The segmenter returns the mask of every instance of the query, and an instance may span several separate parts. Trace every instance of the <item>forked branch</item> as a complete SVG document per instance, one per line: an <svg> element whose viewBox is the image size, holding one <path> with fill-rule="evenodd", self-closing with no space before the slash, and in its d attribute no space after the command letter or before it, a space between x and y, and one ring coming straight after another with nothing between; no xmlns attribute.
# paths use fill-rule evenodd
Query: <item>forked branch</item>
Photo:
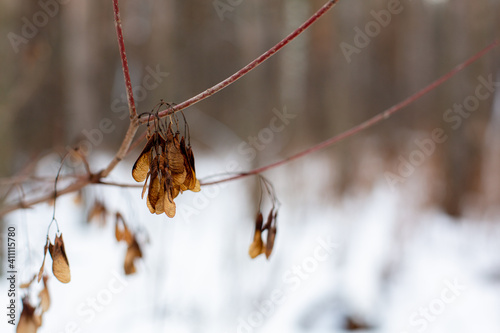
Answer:
<svg viewBox="0 0 500 333"><path fill-rule="evenodd" d="M140 124L148 121L148 116L138 119L135 107L124 44L118 5L118 0L113 0L116 28L129 105L130 121L129 127L120 147L113 159L105 169L95 174L89 174L81 176L77 176L75 182L56 192L47 193L43 196L25 201L21 200L0 210L0 217L18 209L27 208L39 203L46 202L61 195L77 191L90 184L103 184L117 186L136 186L121 184L107 183L102 181L127 154ZM275 163L233 176L215 181L202 183L203 186L234 180L248 176L258 174L309 154L331 145L355 134L382 121L436 88L498 45L500 41L496 40L494 42L452 70L423 89L408 98L368 120L344 132L303 151ZM240 78L266 60L282 48L306 29L329 10L339 0L330 0L308 20L292 33L276 45L236 73L225 80L201 93L171 108L159 112L159 117L164 117L186 108L214 94Z"/></svg>
<svg viewBox="0 0 500 333"><path fill-rule="evenodd" d="M424 88L404 100L360 124L355 126L348 130L307 149L280 161L247 172L243 172L239 174L215 181L207 182L200 181L201 185L211 185L234 180L248 176L258 174L268 170L282 165L327 147L356 134L380 122L389 118L390 116L406 107L448 80L456 74L477 60L490 51L495 47L499 45L499 39L495 41L465 61L454 68L449 72L436 80Z"/></svg>
<svg viewBox="0 0 500 333"><path fill-rule="evenodd" d="M336 4L340 0L330 0L299 27L270 49L244 67L226 79L191 98L181 103L159 112L158 117L162 118L182 110L199 102L206 98L211 96L233 83L257 67L301 34ZM149 118L148 116L139 119L142 124L147 122Z"/></svg>

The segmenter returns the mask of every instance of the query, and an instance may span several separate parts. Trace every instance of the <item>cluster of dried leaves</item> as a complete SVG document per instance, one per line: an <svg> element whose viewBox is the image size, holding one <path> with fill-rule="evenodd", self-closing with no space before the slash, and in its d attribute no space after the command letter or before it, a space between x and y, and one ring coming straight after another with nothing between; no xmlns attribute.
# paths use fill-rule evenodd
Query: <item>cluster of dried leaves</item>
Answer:
<svg viewBox="0 0 500 333"><path fill-rule="evenodd" d="M277 217L279 202L276 197L273 186L268 180L261 176L260 175L261 185L261 199L263 190L265 189L272 202L272 207L267 217L266 223L264 225L263 215L260 208L256 218L255 225L253 242L251 244L249 248L249 254L252 259L255 258L261 254L265 254L267 259L270 257L274 246L277 229ZM262 233L267 230L266 242L264 244ZM262 203L262 199L259 205L260 207Z"/></svg>
<svg viewBox="0 0 500 333"><path fill-rule="evenodd" d="M124 271L127 276L136 272L135 261L138 258L142 258L143 256L140 244L135 233L133 233L127 225L123 216L120 212L115 212L115 237L118 242L124 241L128 246L124 261ZM108 214L108 210L102 201L96 200L88 213L88 223L96 223L100 226L104 226L106 223Z"/></svg>
<svg viewBox="0 0 500 333"><path fill-rule="evenodd" d="M126 223L122 215L118 212L116 213L115 232L115 237L118 242L122 241L126 242L128 246L124 262L124 268L125 274L129 275L136 272L136 268L134 262L136 258L142 258L142 253L141 248L136 238L136 235L131 232Z"/></svg>
<svg viewBox="0 0 500 333"><path fill-rule="evenodd" d="M53 245L48 236L44 248L44 255L41 267L38 274L38 283L41 279L44 271L44 267L47 250L48 249L52 259L52 270L54 275L60 282L65 283L70 283L71 277L68 259L65 250L63 238L62 239L62 233L55 237L54 243Z"/></svg>
<svg viewBox="0 0 500 333"><path fill-rule="evenodd" d="M188 134L186 140L184 136L180 136L179 123L175 115L167 120L168 126L161 120L156 118L152 126L148 126L148 140L144 148L133 166L132 173L133 178L138 182L144 182L142 198L148 188L147 202L147 206L152 214L160 214L164 213L170 217L174 217L176 212L176 207L174 200L178 195L184 191L189 190L196 192L200 191L200 183L196 177L195 168L195 162ZM173 131L172 124L176 125L176 132ZM187 125L184 117L185 129Z"/></svg>
<svg viewBox="0 0 500 333"><path fill-rule="evenodd" d="M38 305L34 306L30 303L29 293L23 297L22 302L23 306L16 332L19 333L36 333L37 329L42 325L42 315L49 309L51 301L47 285L47 280L48 278L45 274L43 277L43 288L38 294ZM32 279L27 283L20 284L20 288L24 289L28 289L37 276L35 274Z"/></svg>

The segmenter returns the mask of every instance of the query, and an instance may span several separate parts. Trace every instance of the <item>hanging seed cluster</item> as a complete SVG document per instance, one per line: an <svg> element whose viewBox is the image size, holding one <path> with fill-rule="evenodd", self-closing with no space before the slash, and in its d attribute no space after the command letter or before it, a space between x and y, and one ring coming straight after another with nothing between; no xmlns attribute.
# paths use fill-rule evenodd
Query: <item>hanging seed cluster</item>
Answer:
<svg viewBox="0 0 500 333"><path fill-rule="evenodd" d="M38 329L42 324L42 316L50 309L51 299L49 292L47 283L48 277L47 275L43 275L43 288L39 291L37 299L38 303L32 304L30 300L31 299L30 295L35 287L33 283L36 279L36 275L29 281L18 286L25 291L25 295L22 298L22 311L17 326L16 333L36 333Z"/></svg>
<svg viewBox="0 0 500 333"><path fill-rule="evenodd" d="M184 135L187 131L187 145L185 137L180 135L179 126L179 121L175 115L169 117L167 125L161 120L156 117L152 126L148 126L148 140L145 146L134 165L132 171L133 178L138 182L144 182L142 197L148 192L147 197L147 206L152 214L160 214L164 213L170 217L175 217L176 207L174 200L178 195L184 191L189 190L196 192L200 191L200 182L196 177L194 156L191 147L187 122L184 117ZM172 127L175 126L175 134Z"/></svg>
<svg viewBox="0 0 500 333"><path fill-rule="evenodd" d="M41 280L44 272L44 267L47 250L48 250L53 261L52 264L52 270L54 275L60 282L65 283L69 283L71 279L70 269L69 266L69 262L65 251L64 242L62 237L62 233L56 235L53 245L47 235L46 243L44 247L44 255L41 267L38 274L38 282Z"/></svg>
<svg viewBox="0 0 500 333"><path fill-rule="evenodd" d="M262 254L264 254L268 260L274 248L275 239L277 231L277 218L279 202L275 194L274 188L270 182L264 177L260 176L261 184L261 200L259 204L259 211L256 218L253 240L249 248L249 256L253 259ZM272 207L268 215L265 224L264 222L263 215L261 211L262 199L262 195L266 191L272 203ZM267 232L266 242L263 241L263 234L266 230Z"/></svg>
<svg viewBox="0 0 500 333"><path fill-rule="evenodd" d="M124 262L124 271L126 275L134 274L136 271L135 260L143 257L142 251L138 241L135 234L131 232L126 223L122 215L118 211L115 216L116 216L115 227L115 237L118 242L123 241L128 244L127 250Z"/></svg>

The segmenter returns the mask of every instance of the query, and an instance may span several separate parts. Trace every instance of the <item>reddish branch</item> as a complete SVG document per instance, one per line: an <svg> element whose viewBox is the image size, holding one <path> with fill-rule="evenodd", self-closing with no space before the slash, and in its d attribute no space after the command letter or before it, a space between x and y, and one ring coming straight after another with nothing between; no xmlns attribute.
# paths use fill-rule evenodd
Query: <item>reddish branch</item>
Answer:
<svg viewBox="0 0 500 333"><path fill-rule="evenodd" d="M358 133L388 118L392 115L420 98L448 80L456 74L480 58L499 44L499 39L495 41L464 62L454 68L449 72L416 93L399 103L382 112L362 123L353 127L346 131L305 150L275 163L219 180L210 182L201 182L201 185L210 185L234 180L248 176L258 174L268 170L282 165L291 161L302 157L322 149Z"/></svg>
<svg viewBox="0 0 500 333"><path fill-rule="evenodd" d="M117 36L124 77L128 102L130 118L137 117L137 113L134 99L131 81L129 73L128 63L125 48L122 28L119 8L118 4L118 0L113 0L114 17Z"/></svg>
<svg viewBox="0 0 500 333"><path fill-rule="evenodd" d="M307 29L337 3L340 0L330 0L298 28L270 49L244 67L226 79L210 88L187 100L170 108L159 112L158 114L161 118L182 110L199 102L206 98L211 96L231 84L245 75L268 59ZM139 121L142 123L146 123L149 117L145 116Z"/></svg>
<svg viewBox="0 0 500 333"><path fill-rule="evenodd" d="M139 123L137 115L129 71L125 48L122 28L118 3L118 0L113 0L113 4L115 24L123 71L129 108L130 122L124 139L118 151L113 159L106 168L97 174L94 178L103 178L109 175L109 174L120 161L125 157L129 150L129 148L140 124Z"/></svg>
<svg viewBox="0 0 500 333"><path fill-rule="evenodd" d="M40 197L26 201L21 200L0 210L0 216L22 208L27 208L39 203L46 202L57 196L77 191L90 184L99 184L119 186L130 186L103 182L103 180L126 155L129 150L130 146L140 124L146 122L148 117L142 118L140 123L136 112L125 49L118 5L118 0L113 0L116 28L129 105L130 119L130 124L124 139L116 155L105 169L95 174L90 173L83 176L77 176L75 182L56 193L52 192ZM233 180L260 173L312 153L355 134L387 118L435 88L447 80L499 44L498 39L487 47L428 86L402 102L379 114L365 122L343 133L281 161L266 166L217 181L202 184L207 185ZM306 29L334 5L339 0L330 0L317 12L301 26L275 46L239 71L227 79L199 94L171 108L160 112L160 116L164 117L194 104L214 94L235 81L256 67L286 45Z"/></svg>

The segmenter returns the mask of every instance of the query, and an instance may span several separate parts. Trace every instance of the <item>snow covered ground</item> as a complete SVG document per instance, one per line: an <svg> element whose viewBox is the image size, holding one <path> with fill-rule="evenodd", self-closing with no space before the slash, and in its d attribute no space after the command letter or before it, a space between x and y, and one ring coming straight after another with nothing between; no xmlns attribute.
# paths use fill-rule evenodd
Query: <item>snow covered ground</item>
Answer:
<svg viewBox="0 0 500 333"><path fill-rule="evenodd" d="M329 167L320 156L306 163L299 161L272 171L266 175L273 182L282 205L278 217L278 232L274 251L269 261L262 256L252 261L247 253L253 234L253 221L257 211L255 196L248 188L255 181L250 179L232 182L220 187L206 187L199 193L185 193L177 199L178 213L174 219L150 215L138 189L126 189L101 186L87 189L84 195L89 206L95 198L103 199L110 213L106 227L86 224L87 207L74 204L75 195L62 196L57 202L57 219L63 236L71 269L72 280L67 286L57 281L50 271L50 256L46 262L52 306L44 316L40 333L93 332L243 332L345 332L347 326L359 325L359 332L410 333L419 332L500 332L500 227L496 221L453 220L438 211L414 209L407 191L392 191L382 178L369 194L350 195L336 201L329 197L326 183L308 178L312 171L327 175ZM17 227L17 253L18 280L26 281L40 268L47 227L52 215L51 206L43 204L31 210L16 212L8 216L7 223ZM124 277L123 267L126 245L114 240L114 216L120 210L131 228L138 231L145 258L137 263L138 273ZM202 158L196 163L201 176L220 172L221 161ZM123 164L112 175L115 180L131 182L129 165ZM7 281L4 275L0 281L2 308L7 304ZM0 332L15 332L3 313ZM51 239L56 231L52 226Z"/></svg>

